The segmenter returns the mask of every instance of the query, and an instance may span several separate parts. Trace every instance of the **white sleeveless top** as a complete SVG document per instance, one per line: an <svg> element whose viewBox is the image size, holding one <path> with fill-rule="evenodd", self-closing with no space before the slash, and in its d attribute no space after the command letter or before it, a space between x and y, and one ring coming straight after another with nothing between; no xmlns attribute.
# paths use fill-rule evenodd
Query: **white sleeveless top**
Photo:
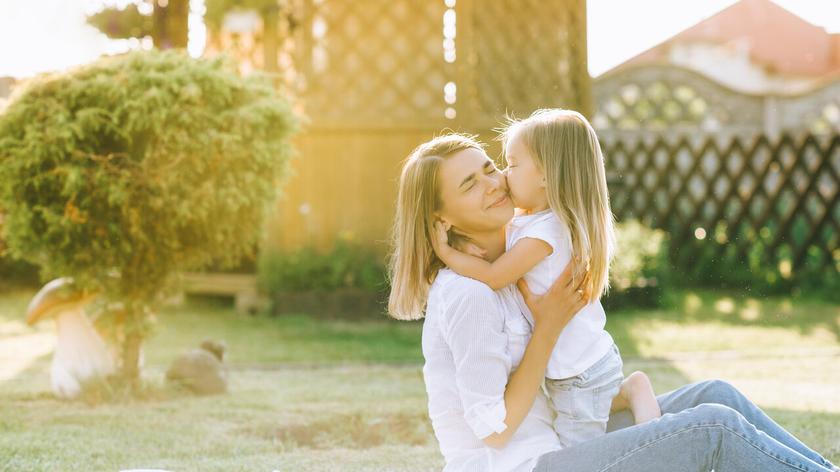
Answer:
<svg viewBox="0 0 840 472"><path fill-rule="evenodd" d="M604 309L599 300L595 300L586 306L574 316L564 329L555 345L546 370L546 378L561 379L576 376L584 371L607 353L613 343L613 339L605 329L606 317ZM543 294L560 275L572 258L570 233L567 226L549 209L535 214L515 216L509 224L506 237L506 249L508 250L522 238L532 238L546 241L554 251L529 271L524 277L531 291L535 294ZM520 310L525 313L529 321L533 326L533 317L521 296L516 296Z"/></svg>

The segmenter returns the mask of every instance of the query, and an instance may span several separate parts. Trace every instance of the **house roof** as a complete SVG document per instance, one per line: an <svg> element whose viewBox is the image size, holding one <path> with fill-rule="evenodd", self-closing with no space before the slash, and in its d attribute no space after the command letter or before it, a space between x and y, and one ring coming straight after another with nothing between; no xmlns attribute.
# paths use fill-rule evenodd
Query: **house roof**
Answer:
<svg viewBox="0 0 840 472"><path fill-rule="evenodd" d="M830 34L823 28L810 23L769 0L742 0L615 67L611 71L641 64L667 62L671 47L676 44L696 43L733 44L746 48L753 61L764 66L768 72L779 75L806 77L819 77L840 72L840 34Z"/></svg>

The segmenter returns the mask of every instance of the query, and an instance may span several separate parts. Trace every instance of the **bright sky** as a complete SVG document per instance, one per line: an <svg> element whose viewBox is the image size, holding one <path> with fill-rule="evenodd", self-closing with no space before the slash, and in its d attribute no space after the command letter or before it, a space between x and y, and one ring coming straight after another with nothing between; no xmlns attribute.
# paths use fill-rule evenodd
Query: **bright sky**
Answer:
<svg viewBox="0 0 840 472"><path fill-rule="evenodd" d="M101 54L119 52L138 44L127 41L112 41L84 22L86 14L96 11L102 4L126 3L130 0L0 0L0 76L25 77L44 71L61 69L93 60ZM732 4L737 0L587 0L588 18L589 70L595 76ZM840 32L840 0L773 0L778 4L807 20L832 32ZM203 36L198 13L194 11L191 33L191 53L198 54L203 46ZM201 1L193 0L193 8L201 10Z"/></svg>

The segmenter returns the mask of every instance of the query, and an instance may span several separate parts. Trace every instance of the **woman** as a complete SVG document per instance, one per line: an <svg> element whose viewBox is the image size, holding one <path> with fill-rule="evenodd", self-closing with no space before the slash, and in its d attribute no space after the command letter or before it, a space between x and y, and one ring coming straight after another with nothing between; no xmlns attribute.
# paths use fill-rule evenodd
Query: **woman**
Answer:
<svg viewBox="0 0 840 472"><path fill-rule="evenodd" d="M482 249L486 259L495 260L504 250L504 226L513 217L513 206L507 195L505 180L477 142L466 136L447 135L421 145L408 157L401 175L394 234L394 252L391 265L392 293L388 304L391 315L399 319L416 319L425 316L422 345L425 362L423 371L429 400L429 415L446 464L444 471L497 471L661 470L804 471L825 472L837 469L782 429L735 389L720 381L696 383L657 397L664 417L635 427L626 411L611 416L607 435L562 450L552 426L552 415L540 386L552 348L566 323L586 303L585 280L571 281L572 263L544 296L534 296L523 283L519 287L535 319L534 333L516 306L516 290L510 287L494 292L488 286L445 269L433 253L434 222L441 220L455 228L460 236Z"/></svg>

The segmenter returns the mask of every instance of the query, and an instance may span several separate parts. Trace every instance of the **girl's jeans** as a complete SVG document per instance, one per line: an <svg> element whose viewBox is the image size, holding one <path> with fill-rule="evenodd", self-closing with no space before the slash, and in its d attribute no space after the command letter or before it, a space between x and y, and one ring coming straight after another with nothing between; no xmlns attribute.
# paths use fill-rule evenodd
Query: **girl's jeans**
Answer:
<svg viewBox="0 0 840 472"><path fill-rule="evenodd" d="M605 435L613 398L618 394L623 378L623 363L617 346L613 344L608 352L599 360L578 376L562 379L545 379L546 392L556 413L554 428L564 448Z"/></svg>
<svg viewBox="0 0 840 472"><path fill-rule="evenodd" d="M613 414L608 424L608 433L604 436L563 449L541 455L534 472L578 472L601 471L652 472L660 471L703 472L746 472L799 471L830 472L833 466L824 458L803 444L777 424L736 389L726 382L713 380L688 385L658 397L663 417L638 425L633 425L632 417L627 410Z"/></svg>

